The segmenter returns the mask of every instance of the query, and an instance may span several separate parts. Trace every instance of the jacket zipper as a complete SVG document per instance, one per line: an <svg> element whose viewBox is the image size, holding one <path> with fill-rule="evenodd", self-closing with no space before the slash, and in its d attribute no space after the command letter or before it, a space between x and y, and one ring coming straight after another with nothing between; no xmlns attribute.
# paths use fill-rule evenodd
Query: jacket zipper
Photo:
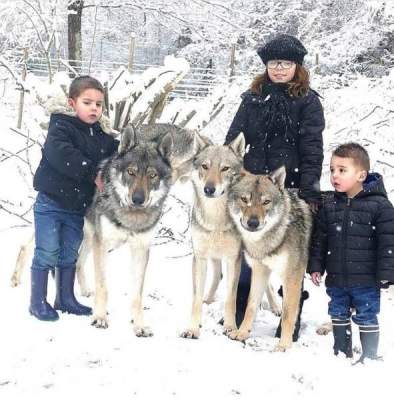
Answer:
<svg viewBox="0 0 394 400"><path fill-rule="evenodd" d="M347 260L347 240L348 222L349 214L351 206L351 198L347 198L345 211L344 214L342 226L342 241L343 245L342 250L343 254L342 255L342 269L344 272L344 279L345 287L348 287L349 279L349 274Z"/></svg>
<svg viewBox="0 0 394 400"><path fill-rule="evenodd" d="M94 136L94 133L92 128L90 126L89 128L90 132L90 136Z"/></svg>

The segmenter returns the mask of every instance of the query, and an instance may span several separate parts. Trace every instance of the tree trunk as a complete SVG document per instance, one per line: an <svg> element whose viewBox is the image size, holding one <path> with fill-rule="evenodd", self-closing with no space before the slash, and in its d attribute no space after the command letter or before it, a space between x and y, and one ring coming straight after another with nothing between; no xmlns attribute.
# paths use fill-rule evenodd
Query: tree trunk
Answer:
<svg viewBox="0 0 394 400"><path fill-rule="evenodd" d="M79 73L81 73L82 51L82 33L81 29L82 23L82 12L84 4L84 0L74 0L69 3L68 8L68 57L70 61L70 65ZM74 73L70 73L73 77L74 77Z"/></svg>

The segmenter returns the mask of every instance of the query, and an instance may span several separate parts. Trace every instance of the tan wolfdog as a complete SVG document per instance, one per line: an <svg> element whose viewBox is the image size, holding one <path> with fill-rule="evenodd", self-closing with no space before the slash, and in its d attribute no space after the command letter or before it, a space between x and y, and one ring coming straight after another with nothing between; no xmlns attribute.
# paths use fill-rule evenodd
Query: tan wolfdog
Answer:
<svg viewBox="0 0 394 400"><path fill-rule="evenodd" d="M276 347L277 351L284 351L291 346L293 333L298 311L302 283L307 264L312 218L308 205L298 197L297 193L284 188L286 172L283 166L269 175L255 175L245 172L230 189L229 196L229 209L231 216L241 235L244 243L246 259L252 270L252 279L250 293L244 319L239 329L228 334L233 339L243 341L249 337L256 312L261 300L262 293L266 290L271 272L275 270L281 278L283 286L282 326L280 341Z"/></svg>

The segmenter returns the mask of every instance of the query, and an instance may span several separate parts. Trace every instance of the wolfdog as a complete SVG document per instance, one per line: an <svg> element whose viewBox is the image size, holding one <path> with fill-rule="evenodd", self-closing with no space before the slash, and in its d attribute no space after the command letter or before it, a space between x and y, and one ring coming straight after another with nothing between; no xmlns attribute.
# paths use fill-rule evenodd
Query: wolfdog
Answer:
<svg viewBox="0 0 394 400"><path fill-rule="evenodd" d="M291 346L293 333L298 311L302 283L307 264L312 218L308 205L293 191L284 188L286 172L283 166L269 175L254 175L244 172L230 189L229 196L229 208L230 214L241 235L245 249L246 260L252 269L252 279L250 293L244 319L239 329L229 333L230 338L243 341L248 338L263 291L266 290L271 271L277 272L281 278L283 286L283 297L281 335L279 343L276 347L276 351L284 351Z"/></svg>
<svg viewBox="0 0 394 400"><path fill-rule="evenodd" d="M200 137L192 132L166 124L141 127L137 132L130 126L123 131L118 153L103 162L100 168L104 187L103 191L97 191L85 218L84 240L81 246L77 267L80 281L84 285L85 281L81 267L85 262L88 255L92 249L95 272L95 300L92 324L97 327L107 328L108 324L106 307L107 303L107 291L105 278L106 254L124 243L128 243L135 263L133 268L135 289L132 299L132 319L134 326L134 331L137 336L152 336L151 330L144 325L141 301L146 268L149 256L149 247L162 211L163 205L173 181L184 173L198 149ZM20 252L21 263L26 260L26 250ZM15 272L13 278L20 277L20 271Z"/></svg>

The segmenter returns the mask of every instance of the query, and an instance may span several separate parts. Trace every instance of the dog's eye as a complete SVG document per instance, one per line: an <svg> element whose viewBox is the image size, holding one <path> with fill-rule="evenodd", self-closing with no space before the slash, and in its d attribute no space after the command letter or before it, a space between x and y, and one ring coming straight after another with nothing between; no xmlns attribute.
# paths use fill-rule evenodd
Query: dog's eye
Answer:
<svg viewBox="0 0 394 400"><path fill-rule="evenodd" d="M135 176L135 172L130 168L128 168L127 171L130 176Z"/></svg>
<svg viewBox="0 0 394 400"><path fill-rule="evenodd" d="M267 201L266 199L263 203L264 206L269 204L271 201L267 199Z"/></svg>
<svg viewBox="0 0 394 400"><path fill-rule="evenodd" d="M153 172L149 175L151 179L154 179L157 175L157 174Z"/></svg>
<svg viewBox="0 0 394 400"><path fill-rule="evenodd" d="M231 167L225 166L220 170L223 172L228 171L230 168Z"/></svg>
<svg viewBox="0 0 394 400"><path fill-rule="evenodd" d="M202 164L201 166L204 170L208 170L208 165L206 164Z"/></svg>
<svg viewBox="0 0 394 400"><path fill-rule="evenodd" d="M247 197L243 196L242 195L241 200L242 202L247 203L248 203L248 201Z"/></svg>

